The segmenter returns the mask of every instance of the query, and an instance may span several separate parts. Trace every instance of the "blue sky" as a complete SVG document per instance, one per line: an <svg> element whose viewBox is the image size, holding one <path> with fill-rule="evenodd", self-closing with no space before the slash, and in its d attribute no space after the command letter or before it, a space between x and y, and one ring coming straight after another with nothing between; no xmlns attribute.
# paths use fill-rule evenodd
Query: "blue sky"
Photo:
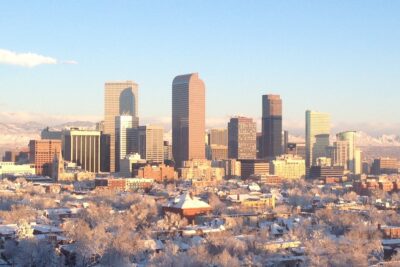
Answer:
<svg viewBox="0 0 400 267"><path fill-rule="evenodd" d="M284 101L284 116L286 128L300 128L304 123L304 110L313 109L331 113L334 124L367 131L372 127L395 133L400 131L399 109L400 89L400 1L298 1L111 1L5 1L0 6L0 49L20 53L30 52L57 60L57 64L46 64L30 67L0 63L0 115L18 111L21 116L34 113L46 115L91 118L101 117L103 113L103 83L108 80L135 80L139 85L139 115L149 121L167 121L171 113L171 83L175 75L198 71L207 87L207 116L209 125L224 123L229 116L240 114L257 118L261 116L261 94L279 93Z"/></svg>

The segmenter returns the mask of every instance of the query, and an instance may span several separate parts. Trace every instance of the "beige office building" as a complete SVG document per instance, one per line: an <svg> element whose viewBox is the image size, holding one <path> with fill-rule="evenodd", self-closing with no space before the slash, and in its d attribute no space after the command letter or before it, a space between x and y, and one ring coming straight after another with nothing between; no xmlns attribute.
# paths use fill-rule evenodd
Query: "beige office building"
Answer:
<svg viewBox="0 0 400 267"><path fill-rule="evenodd" d="M185 161L195 159L205 159L205 141L204 137L205 131L205 87L204 83L199 77L198 73L193 73L175 77L172 84L172 149L175 162L177 166L182 166L182 162Z"/></svg>
<svg viewBox="0 0 400 267"><path fill-rule="evenodd" d="M100 138L101 134L100 131L90 130L71 129L69 130L64 130L62 134L62 151L64 160L76 163L77 165L82 167L84 170L95 173L100 172Z"/></svg>
<svg viewBox="0 0 400 267"><path fill-rule="evenodd" d="M104 134L110 134L110 171L115 173L116 169L116 162L120 162L117 156L116 158L115 145L116 140L115 125L116 117L120 115L130 115L134 117L138 117L138 86L135 82L131 81L118 81L114 82L105 82L105 96L104 100L105 105L104 118Z"/></svg>
<svg viewBox="0 0 400 267"><path fill-rule="evenodd" d="M148 125L144 126L140 126L138 130L138 143L139 153L143 159L156 163L162 163L164 159L164 144L163 140L164 128L160 126L152 125Z"/></svg>
<svg viewBox="0 0 400 267"><path fill-rule="evenodd" d="M191 180L212 181L218 181L222 180L225 176L225 172L224 168L220 167L213 167L211 161L207 160L191 160L189 161L184 161L182 164L182 168L179 169L180 174L182 179L187 180Z"/></svg>
<svg viewBox="0 0 400 267"><path fill-rule="evenodd" d="M327 148L329 145L330 123L330 114L324 113L307 110L306 113L306 167L309 167L316 163L316 159L320 157L326 157L327 153Z"/></svg>
<svg viewBox="0 0 400 267"><path fill-rule="evenodd" d="M280 178L287 179L295 179L304 178L306 173L305 160L300 157L295 156L291 155L282 155L271 162L271 174L279 176Z"/></svg>

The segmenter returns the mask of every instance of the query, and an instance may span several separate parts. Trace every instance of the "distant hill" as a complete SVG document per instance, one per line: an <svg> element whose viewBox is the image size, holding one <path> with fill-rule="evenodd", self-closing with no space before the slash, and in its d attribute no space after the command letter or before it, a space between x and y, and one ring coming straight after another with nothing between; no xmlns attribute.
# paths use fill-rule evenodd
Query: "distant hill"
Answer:
<svg viewBox="0 0 400 267"><path fill-rule="evenodd" d="M19 149L23 148L27 146L30 140L40 138L40 132L48 126L42 123L34 122L28 122L26 123L0 123L0 155L3 155L4 151L8 149ZM51 129L56 130L61 130L67 128L73 127L77 127L89 129L94 129L97 124L93 122L81 121L76 121L74 122L69 122L57 125L50 127Z"/></svg>

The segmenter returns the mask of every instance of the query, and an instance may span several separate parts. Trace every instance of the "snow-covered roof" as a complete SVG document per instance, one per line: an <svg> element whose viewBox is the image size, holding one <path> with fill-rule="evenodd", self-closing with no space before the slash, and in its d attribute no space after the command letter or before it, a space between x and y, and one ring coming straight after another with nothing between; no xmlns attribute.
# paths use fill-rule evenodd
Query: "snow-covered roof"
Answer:
<svg viewBox="0 0 400 267"><path fill-rule="evenodd" d="M211 209L211 206L207 203L203 201L199 198L192 195L191 193L187 192L177 197L173 200L168 203L168 207L176 208L181 209L190 209L199 208Z"/></svg>

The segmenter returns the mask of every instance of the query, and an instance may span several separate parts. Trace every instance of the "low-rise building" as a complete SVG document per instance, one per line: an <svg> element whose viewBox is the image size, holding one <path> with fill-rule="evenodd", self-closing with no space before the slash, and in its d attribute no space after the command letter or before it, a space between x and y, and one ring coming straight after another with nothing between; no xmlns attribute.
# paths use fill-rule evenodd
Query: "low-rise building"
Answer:
<svg viewBox="0 0 400 267"><path fill-rule="evenodd" d="M163 212L171 212L179 214L184 217L190 220L193 220L195 216L211 212L212 210L211 206L207 203L203 201L189 192L187 192L173 199L174 200L169 201L167 205L163 206Z"/></svg>
<svg viewBox="0 0 400 267"><path fill-rule="evenodd" d="M95 179L95 183L96 189L101 189L99 190L106 189L104 190L123 191L128 191L145 190L149 190L151 189L154 182L154 180L152 179L136 178L119 178L109 177L107 178L97 178Z"/></svg>
<svg viewBox="0 0 400 267"><path fill-rule="evenodd" d="M371 169L372 174L378 175L383 174L394 174L399 173L400 166L400 162L396 159L395 158L381 157L382 158L374 159Z"/></svg>
<svg viewBox="0 0 400 267"><path fill-rule="evenodd" d="M254 160L251 159L247 160L240 160L241 164L241 175L242 179L247 179L252 175L261 175L270 174L269 165L270 165L268 161L266 160L252 159Z"/></svg>
<svg viewBox="0 0 400 267"><path fill-rule="evenodd" d="M35 175L35 165L33 164L23 164L19 165L14 162L0 162L0 177L2 178L13 177L31 175Z"/></svg>
<svg viewBox="0 0 400 267"><path fill-rule="evenodd" d="M127 155L124 159L120 160L120 167L119 176L122 177L129 178L134 177L134 173L135 165L145 166L148 162L144 159L141 159L141 158L140 154L136 153L135 154L131 154Z"/></svg>
<svg viewBox="0 0 400 267"><path fill-rule="evenodd" d="M378 230L380 230L382 232L384 240L385 239L400 239L400 226L391 226L383 225L385 226L378 225Z"/></svg>
<svg viewBox="0 0 400 267"><path fill-rule="evenodd" d="M310 169L310 173L309 175L311 179L324 179L327 177L342 177L344 174L344 167L342 166L312 166Z"/></svg>
<svg viewBox="0 0 400 267"><path fill-rule="evenodd" d="M184 180L194 180L192 179L201 180L211 180L220 181L224 178L225 174L224 168L212 167L211 161L205 160L192 160L190 161L184 161L182 168L179 169L180 175Z"/></svg>
<svg viewBox="0 0 400 267"><path fill-rule="evenodd" d="M271 194L266 194L254 193L256 194L250 193L252 194L232 194L227 196L227 200L231 201L232 203L236 203L240 204L244 207L249 208L271 208L271 209L275 208L275 197Z"/></svg>
<svg viewBox="0 0 400 267"><path fill-rule="evenodd" d="M248 179L261 183L259 184L272 185L277 185L282 183L282 179L281 177L277 175L261 174L259 175L253 175Z"/></svg>
<svg viewBox="0 0 400 267"><path fill-rule="evenodd" d="M291 155L284 155L279 157L278 157L274 160L271 163L271 174L276 175L284 179L295 179L304 178L306 174L305 160L300 157Z"/></svg>
<svg viewBox="0 0 400 267"><path fill-rule="evenodd" d="M153 179L157 182L162 182L166 181L169 182L175 180L177 177L174 167L168 166L164 164L156 165L152 165L148 164L148 165L139 168L137 172L137 177L142 178L146 178Z"/></svg>

